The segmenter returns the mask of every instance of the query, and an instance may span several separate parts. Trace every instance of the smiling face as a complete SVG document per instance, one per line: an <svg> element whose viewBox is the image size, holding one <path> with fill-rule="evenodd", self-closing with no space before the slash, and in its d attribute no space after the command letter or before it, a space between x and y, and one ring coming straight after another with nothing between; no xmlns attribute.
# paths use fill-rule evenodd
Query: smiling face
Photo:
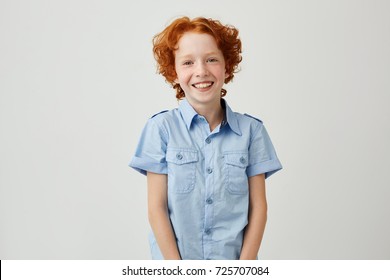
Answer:
<svg viewBox="0 0 390 280"><path fill-rule="evenodd" d="M195 109L199 107L220 106L221 90L225 79L228 75L226 73L224 56L217 46L215 39L210 34L200 33L186 32L178 42L178 48L175 52L175 68L177 75L175 82L180 84L188 101Z"/></svg>

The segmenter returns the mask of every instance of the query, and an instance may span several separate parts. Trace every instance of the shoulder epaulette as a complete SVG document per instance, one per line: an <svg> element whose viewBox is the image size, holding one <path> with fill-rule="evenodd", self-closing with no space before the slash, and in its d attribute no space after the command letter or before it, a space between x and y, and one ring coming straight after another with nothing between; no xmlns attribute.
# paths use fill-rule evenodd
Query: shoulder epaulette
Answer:
<svg viewBox="0 0 390 280"><path fill-rule="evenodd" d="M261 120L250 115L245 113L244 115L254 119L260 122L261 123L263 123L262 120Z"/></svg>
<svg viewBox="0 0 390 280"><path fill-rule="evenodd" d="M158 115L169 111L170 110L164 110L160 112L153 115L151 118L153 118Z"/></svg>

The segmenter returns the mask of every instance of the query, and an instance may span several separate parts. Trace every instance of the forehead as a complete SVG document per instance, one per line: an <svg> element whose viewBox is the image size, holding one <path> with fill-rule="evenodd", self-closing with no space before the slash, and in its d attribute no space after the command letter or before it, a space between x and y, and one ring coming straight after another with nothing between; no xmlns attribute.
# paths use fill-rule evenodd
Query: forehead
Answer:
<svg viewBox="0 0 390 280"><path fill-rule="evenodd" d="M185 32L178 42L177 46L176 55L185 55L193 53L210 52L220 52L217 45L216 40L211 35L204 33Z"/></svg>

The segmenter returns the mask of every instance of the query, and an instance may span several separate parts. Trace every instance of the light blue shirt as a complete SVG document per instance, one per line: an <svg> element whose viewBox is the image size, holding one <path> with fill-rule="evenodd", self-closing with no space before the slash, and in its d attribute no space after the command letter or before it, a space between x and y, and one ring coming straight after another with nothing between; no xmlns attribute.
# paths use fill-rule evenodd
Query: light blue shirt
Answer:
<svg viewBox="0 0 390 280"><path fill-rule="evenodd" d="M265 173L266 178L282 168L266 130L261 121L250 116L233 112L223 98L221 102L226 112L224 121L211 132L205 117L198 114L186 100L180 101L179 108L160 113L149 119L143 131L134 156L128 165L145 175L147 171L162 174L168 174L168 207L170 220L175 234L179 251L182 259L239 259L243 241L243 234L248 221L249 194L248 189L248 177ZM149 237L153 259L163 259L152 232Z"/></svg>

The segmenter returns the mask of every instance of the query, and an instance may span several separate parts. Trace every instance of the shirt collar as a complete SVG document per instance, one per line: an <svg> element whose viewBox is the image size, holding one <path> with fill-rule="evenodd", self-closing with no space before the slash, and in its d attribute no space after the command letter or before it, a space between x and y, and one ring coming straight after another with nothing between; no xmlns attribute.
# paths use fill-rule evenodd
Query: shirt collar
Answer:
<svg viewBox="0 0 390 280"><path fill-rule="evenodd" d="M223 122L227 121L226 122L229 126L231 130L240 136L242 135L236 115L228 105L226 101L227 100L221 99L221 103L223 108L225 108L225 117L223 121ZM188 129L190 129L193 120L196 115L198 115L196 111L194 109L189 103L186 99L185 99L181 101L179 105L179 109L183 118Z"/></svg>
<svg viewBox="0 0 390 280"><path fill-rule="evenodd" d="M221 99L222 105L223 106L225 107L226 117L226 121L233 132L240 136L242 135L239 125L238 120L236 115L228 105L226 101L227 100Z"/></svg>
<svg viewBox="0 0 390 280"><path fill-rule="evenodd" d="M198 115L197 113L189 103L186 99L183 99L179 104L179 109L183 118L188 129L190 129L191 124L193 119L196 115Z"/></svg>

